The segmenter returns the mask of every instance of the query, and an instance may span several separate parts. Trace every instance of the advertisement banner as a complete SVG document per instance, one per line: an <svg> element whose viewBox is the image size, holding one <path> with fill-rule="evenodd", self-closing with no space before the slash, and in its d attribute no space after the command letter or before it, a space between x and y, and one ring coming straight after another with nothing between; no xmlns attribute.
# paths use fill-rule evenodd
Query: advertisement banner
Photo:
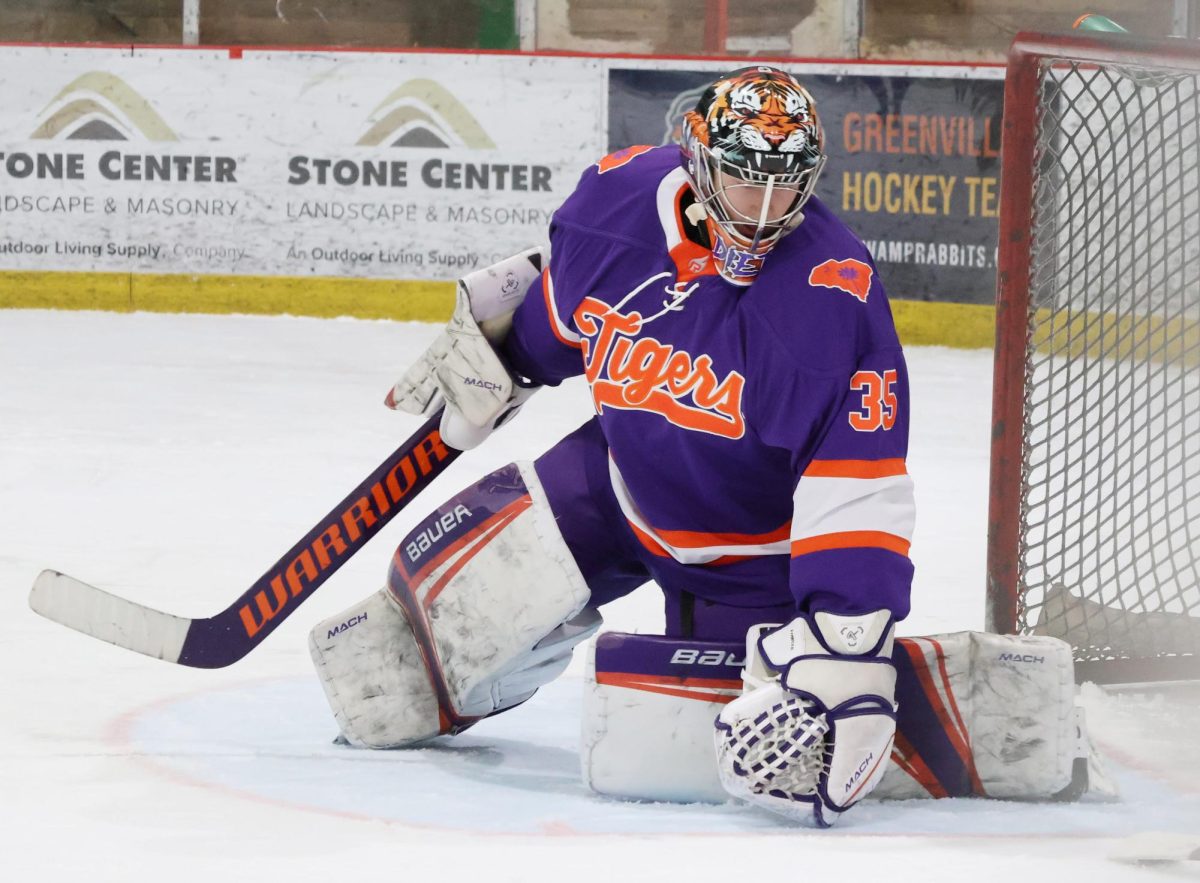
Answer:
<svg viewBox="0 0 1200 883"><path fill-rule="evenodd" d="M533 244L545 244L548 221L586 166L614 148L672 140L702 86L730 65L722 62L480 54L29 46L0 48L0 245L0 271L71 271L233 277L345 277L375 280L449 280ZM990 304L994 290L1002 69L799 63L790 66L814 92L825 127L830 159L817 191L871 247L894 297Z"/></svg>
<svg viewBox="0 0 1200 883"><path fill-rule="evenodd" d="M197 274L449 279L545 240L549 217L573 187L583 167L603 153L604 80L599 59L478 55L273 51L152 50L9 47L1 50L6 74L0 87L0 270L67 270Z"/></svg>
<svg viewBox="0 0 1200 883"><path fill-rule="evenodd" d="M813 93L826 134L827 165L815 192L863 239L874 254L887 289L893 297L972 303L993 303L999 199L999 155L1004 84L995 70L952 75L934 68L916 72L873 71L822 73L789 66ZM667 143L678 136L681 114L693 107L704 85L712 80L716 69L658 69L613 63L608 72L608 150L631 145Z"/></svg>

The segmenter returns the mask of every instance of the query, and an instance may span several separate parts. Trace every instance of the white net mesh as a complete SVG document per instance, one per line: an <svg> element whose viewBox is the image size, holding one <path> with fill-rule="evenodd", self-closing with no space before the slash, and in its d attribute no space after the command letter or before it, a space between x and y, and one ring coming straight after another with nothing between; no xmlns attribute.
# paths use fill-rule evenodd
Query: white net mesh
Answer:
<svg viewBox="0 0 1200 883"><path fill-rule="evenodd" d="M1038 100L1028 337L1026 360L1018 629L1060 636L1073 642L1080 660L1200 654L1200 73L1188 71L1043 59Z"/></svg>

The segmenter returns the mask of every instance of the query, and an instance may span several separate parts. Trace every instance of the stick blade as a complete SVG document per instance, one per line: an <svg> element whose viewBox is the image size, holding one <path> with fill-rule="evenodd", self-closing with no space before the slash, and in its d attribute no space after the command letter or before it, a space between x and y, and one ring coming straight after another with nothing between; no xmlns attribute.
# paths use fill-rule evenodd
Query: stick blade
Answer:
<svg viewBox="0 0 1200 883"><path fill-rule="evenodd" d="M179 662L186 636L193 620L165 613L116 596L57 571L45 570L36 579L30 595L30 607L43 617L100 640L152 657L175 663Z"/></svg>

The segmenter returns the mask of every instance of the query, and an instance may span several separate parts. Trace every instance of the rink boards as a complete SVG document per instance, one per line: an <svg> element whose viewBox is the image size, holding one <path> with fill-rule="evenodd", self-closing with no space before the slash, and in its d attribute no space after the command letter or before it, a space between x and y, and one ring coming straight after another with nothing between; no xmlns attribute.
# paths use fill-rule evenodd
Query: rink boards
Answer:
<svg viewBox="0 0 1200 883"><path fill-rule="evenodd" d="M587 165L607 153L617 134L653 143L670 141L678 114L695 99L685 88L664 113L660 83L711 77L733 61L484 53L214 48L0 46L0 202L0 307L257 313L437 320L449 314L453 278L546 239L548 221ZM964 170L994 170L999 118L967 106L994 95L1002 69L961 65L845 65L809 62L788 65L821 85L831 155L852 159L858 172L831 167L825 199L839 205L868 241L901 227L916 247L890 249L899 264L886 271L893 295L914 300L897 306L897 321L908 342L988 346L992 338L992 247L939 240L992 241L988 202L992 178L968 178ZM893 93L876 114L863 113L859 96L881 88ZM909 84L910 97L925 89L925 105L900 103ZM621 108L620 133L611 132L613 108Z"/></svg>

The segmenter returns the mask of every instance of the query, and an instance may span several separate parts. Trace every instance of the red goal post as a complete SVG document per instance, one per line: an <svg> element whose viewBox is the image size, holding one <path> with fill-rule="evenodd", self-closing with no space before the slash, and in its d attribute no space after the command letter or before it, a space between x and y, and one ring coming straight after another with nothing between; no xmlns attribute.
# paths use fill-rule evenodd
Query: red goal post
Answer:
<svg viewBox="0 0 1200 883"><path fill-rule="evenodd" d="M1186 40L1153 41L1121 35L1046 35L1021 33L1011 48L1005 88L990 493L986 627L991 631L1056 635L1074 645L1078 679L1105 682L1200 679L1200 43Z"/></svg>

